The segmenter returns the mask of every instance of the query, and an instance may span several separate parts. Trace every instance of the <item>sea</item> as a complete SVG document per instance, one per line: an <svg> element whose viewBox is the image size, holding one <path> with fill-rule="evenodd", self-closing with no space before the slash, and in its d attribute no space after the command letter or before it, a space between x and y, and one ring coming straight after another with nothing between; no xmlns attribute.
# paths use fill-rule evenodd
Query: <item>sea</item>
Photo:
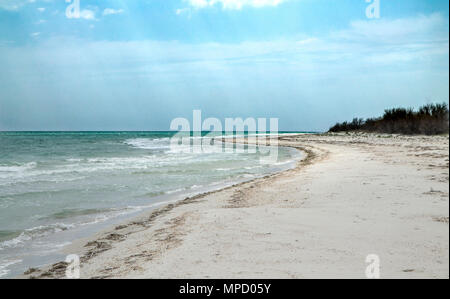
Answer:
<svg viewBox="0 0 450 299"><path fill-rule="evenodd" d="M194 150L174 150L172 142L176 132L0 132L0 278L10 278L21 274L31 267L38 267L65 259L61 249L75 240L89 236L112 225L125 221L143 212L173 201L204 192L222 188L230 185L294 167L303 154L291 148L278 147L277 158L269 163L261 163L262 151L218 151L206 152ZM205 139L208 131L196 136L191 133L185 137L192 141L185 146L191 146L195 138ZM238 133L216 133L216 136L240 135ZM216 142L213 146L223 149L223 144Z"/></svg>

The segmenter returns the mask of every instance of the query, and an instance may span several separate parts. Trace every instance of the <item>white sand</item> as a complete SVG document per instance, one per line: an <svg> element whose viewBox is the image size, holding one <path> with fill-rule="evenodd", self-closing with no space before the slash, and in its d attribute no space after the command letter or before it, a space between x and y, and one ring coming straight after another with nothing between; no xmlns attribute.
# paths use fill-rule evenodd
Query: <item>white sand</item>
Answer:
<svg viewBox="0 0 450 299"><path fill-rule="evenodd" d="M151 216L143 215L140 219L94 237L92 246L84 247L86 240L71 247L66 252L82 254L81 278L99 277L104 278L365 278L366 258L367 254L378 254L381 262L381 278L449 278L449 152L449 137L412 137L365 135L353 135L324 136L308 135L282 138L282 144L300 147L310 151L308 159L297 168L269 178L260 179L164 208ZM37 271L31 276L61 277L63 267L59 265L46 273Z"/></svg>

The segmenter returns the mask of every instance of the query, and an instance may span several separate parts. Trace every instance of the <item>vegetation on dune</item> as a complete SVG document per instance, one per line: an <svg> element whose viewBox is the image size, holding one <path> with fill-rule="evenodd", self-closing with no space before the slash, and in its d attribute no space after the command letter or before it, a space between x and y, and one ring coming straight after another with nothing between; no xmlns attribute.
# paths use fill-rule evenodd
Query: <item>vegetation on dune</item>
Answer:
<svg viewBox="0 0 450 299"><path fill-rule="evenodd" d="M360 131L395 134L406 134L410 135L415 134L433 135L449 133L449 111L447 102L440 104L428 104L421 107L416 111L411 108L399 108L387 109L382 117L375 118L371 118L364 120L360 118L354 118L352 122L348 122L338 123L329 129L329 132L337 132Z"/></svg>

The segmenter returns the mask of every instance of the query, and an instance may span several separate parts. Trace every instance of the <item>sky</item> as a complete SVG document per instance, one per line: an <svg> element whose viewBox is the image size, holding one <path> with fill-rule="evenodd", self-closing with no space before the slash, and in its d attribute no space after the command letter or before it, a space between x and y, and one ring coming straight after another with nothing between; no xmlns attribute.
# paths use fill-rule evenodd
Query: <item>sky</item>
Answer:
<svg viewBox="0 0 450 299"><path fill-rule="evenodd" d="M350 120L354 117L380 116L385 109L397 106L415 107L432 102L449 102L449 2L442 0L47 0L0 0L0 130L169 130L170 122L177 117L192 118L193 109L201 109L203 117L279 118L279 129L286 131L324 131L338 121Z"/></svg>

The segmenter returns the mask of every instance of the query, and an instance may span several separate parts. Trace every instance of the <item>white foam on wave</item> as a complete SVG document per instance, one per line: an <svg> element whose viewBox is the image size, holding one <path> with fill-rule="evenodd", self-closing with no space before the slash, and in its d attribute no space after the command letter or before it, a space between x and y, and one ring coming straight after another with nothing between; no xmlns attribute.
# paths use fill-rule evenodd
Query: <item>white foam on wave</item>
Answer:
<svg viewBox="0 0 450 299"><path fill-rule="evenodd" d="M83 161L83 159L77 158L69 158L65 160L68 162L79 162Z"/></svg>
<svg viewBox="0 0 450 299"><path fill-rule="evenodd" d="M164 192L167 194L172 194L186 190L185 188L180 188L176 189Z"/></svg>
<svg viewBox="0 0 450 299"><path fill-rule="evenodd" d="M258 166L252 166L244 167L245 170L249 170L262 168L264 166L260 165L256 165Z"/></svg>
<svg viewBox="0 0 450 299"><path fill-rule="evenodd" d="M276 166L287 165L292 163L296 160L292 159L294 160L289 160L277 162L272 164L274 166Z"/></svg>
<svg viewBox="0 0 450 299"><path fill-rule="evenodd" d="M132 139L129 139L123 142L126 144L136 148L143 149L151 149L155 150L160 149L168 149L170 146L170 139L168 138L151 139L149 138L136 138Z"/></svg>
<svg viewBox="0 0 450 299"><path fill-rule="evenodd" d="M30 162L28 163L27 163L19 165L0 165L0 173L3 172L9 173L13 172L21 172L35 168L37 165L37 163L35 162Z"/></svg>
<svg viewBox="0 0 450 299"><path fill-rule="evenodd" d="M10 186L15 184L32 183L60 183L77 181L82 180L86 178L86 176L77 176L73 177L61 176L43 177L38 175L36 176L30 176L12 177L8 177L8 180L3 182L0 181L0 186ZM23 180L30 177L34 177L34 179L28 180ZM16 194L12 194L10 195L14 195ZM5 196L5 194L2 195Z"/></svg>
<svg viewBox="0 0 450 299"><path fill-rule="evenodd" d="M0 185L8 185L21 182L32 183L41 181L46 182L62 182L82 179L85 178L79 175L75 178L61 177L54 177L58 175L73 174L83 174L92 173L100 171L106 171L142 169L147 169L158 165L159 160L164 163L164 159L152 156L144 156L135 158L128 157L120 158L93 158L77 163L56 165L51 169L43 169L39 170L31 167L26 168L22 166L21 171L9 172L0 172Z"/></svg>
<svg viewBox="0 0 450 299"><path fill-rule="evenodd" d="M14 259L16 260L6 260L0 263L0 277L6 276L6 275L10 273L10 270L7 268L11 266L22 262L22 260L18 259Z"/></svg>
<svg viewBox="0 0 450 299"><path fill-rule="evenodd" d="M203 187L203 185L195 185L195 184L191 186L190 189L199 189Z"/></svg>
<svg viewBox="0 0 450 299"><path fill-rule="evenodd" d="M45 225L35 227L24 230L19 236L13 239L4 241L0 243L0 251L4 249L17 247L23 244L28 241L38 238L46 236L50 234L67 230L74 227L76 225L72 224L56 223L55 224Z"/></svg>

